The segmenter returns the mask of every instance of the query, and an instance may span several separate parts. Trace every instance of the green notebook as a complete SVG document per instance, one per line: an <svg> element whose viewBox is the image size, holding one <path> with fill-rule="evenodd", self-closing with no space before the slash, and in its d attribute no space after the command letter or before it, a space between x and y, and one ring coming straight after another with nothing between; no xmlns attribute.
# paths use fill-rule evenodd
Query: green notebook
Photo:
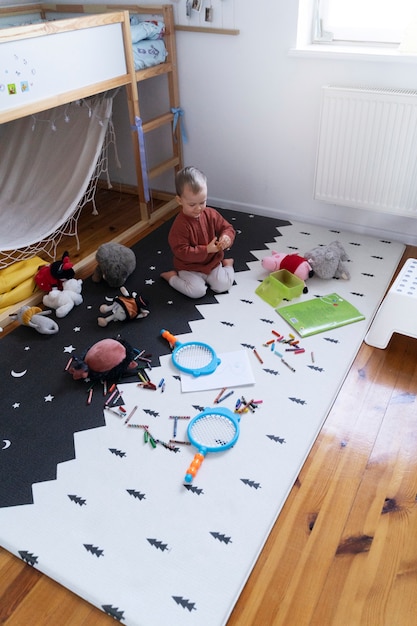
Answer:
<svg viewBox="0 0 417 626"><path fill-rule="evenodd" d="M351 304L335 293L327 295L277 308L276 310L279 315L292 326L297 333L302 337L306 337L335 328L365 319L365 317Z"/></svg>

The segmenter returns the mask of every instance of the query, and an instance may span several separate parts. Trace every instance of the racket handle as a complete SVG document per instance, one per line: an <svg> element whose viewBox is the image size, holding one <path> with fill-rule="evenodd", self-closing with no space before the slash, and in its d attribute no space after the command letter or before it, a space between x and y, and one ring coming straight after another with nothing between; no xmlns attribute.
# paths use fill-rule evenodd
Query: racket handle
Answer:
<svg viewBox="0 0 417 626"><path fill-rule="evenodd" d="M167 330L162 330L161 333L162 337L167 340L170 344L175 344L177 341L176 337L173 335Z"/></svg>
<svg viewBox="0 0 417 626"><path fill-rule="evenodd" d="M185 476L185 482L190 483L191 483L193 479L196 475L204 459L204 455L201 453L196 453L193 460L190 465Z"/></svg>

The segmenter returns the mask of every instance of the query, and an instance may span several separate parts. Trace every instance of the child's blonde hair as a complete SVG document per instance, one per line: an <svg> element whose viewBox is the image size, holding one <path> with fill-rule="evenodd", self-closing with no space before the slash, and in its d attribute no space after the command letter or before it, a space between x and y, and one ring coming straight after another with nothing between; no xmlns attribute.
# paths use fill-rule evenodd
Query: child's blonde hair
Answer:
<svg viewBox="0 0 417 626"><path fill-rule="evenodd" d="M202 188L207 185L207 178L205 174L195 167L189 166L184 168L177 173L175 178L176 194L180 197L182 196L185 186L189 186L193 193L195 194L201 191Z"/></svg>

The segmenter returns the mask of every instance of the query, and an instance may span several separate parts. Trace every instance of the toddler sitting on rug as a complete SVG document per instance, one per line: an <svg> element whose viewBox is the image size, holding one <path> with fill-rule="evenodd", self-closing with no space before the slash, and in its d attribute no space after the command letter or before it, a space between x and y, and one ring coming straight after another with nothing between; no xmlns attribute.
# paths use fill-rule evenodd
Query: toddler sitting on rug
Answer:
<svg viewBox="0 0 417 626"><path fill-rule="evenodd" d="M193 167L185 167L176 174L176 198L181 207L181 211L176 217L169 233L168 240L174 259L174 269L160 274L174 289L191 298L199 298L205 295L208 286L216 293L228 292L234 281L233 259L224 259L224 251L232 246L235 238L235 229L213 208L206 206L207 196L207 179L204 173Z"/></svg>

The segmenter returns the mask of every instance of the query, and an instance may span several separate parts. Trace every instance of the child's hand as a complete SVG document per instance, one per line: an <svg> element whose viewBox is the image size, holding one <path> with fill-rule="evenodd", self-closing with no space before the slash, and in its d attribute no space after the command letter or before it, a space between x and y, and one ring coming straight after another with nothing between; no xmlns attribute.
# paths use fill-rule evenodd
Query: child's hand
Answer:
<svg viewBox="0 0 417 626"><path fill-rule="evenodd" d="M218 241L218 247L223 250L230 248L231 244L231 240L229 236L226 234L223 235L222 234Z"/></svg>
<svg viewBox="0 0 417 626"><path fill-rule="evenodd" d="M207 245L207 253L217 253L219 250L219 242L216 237Z"/></svg>

